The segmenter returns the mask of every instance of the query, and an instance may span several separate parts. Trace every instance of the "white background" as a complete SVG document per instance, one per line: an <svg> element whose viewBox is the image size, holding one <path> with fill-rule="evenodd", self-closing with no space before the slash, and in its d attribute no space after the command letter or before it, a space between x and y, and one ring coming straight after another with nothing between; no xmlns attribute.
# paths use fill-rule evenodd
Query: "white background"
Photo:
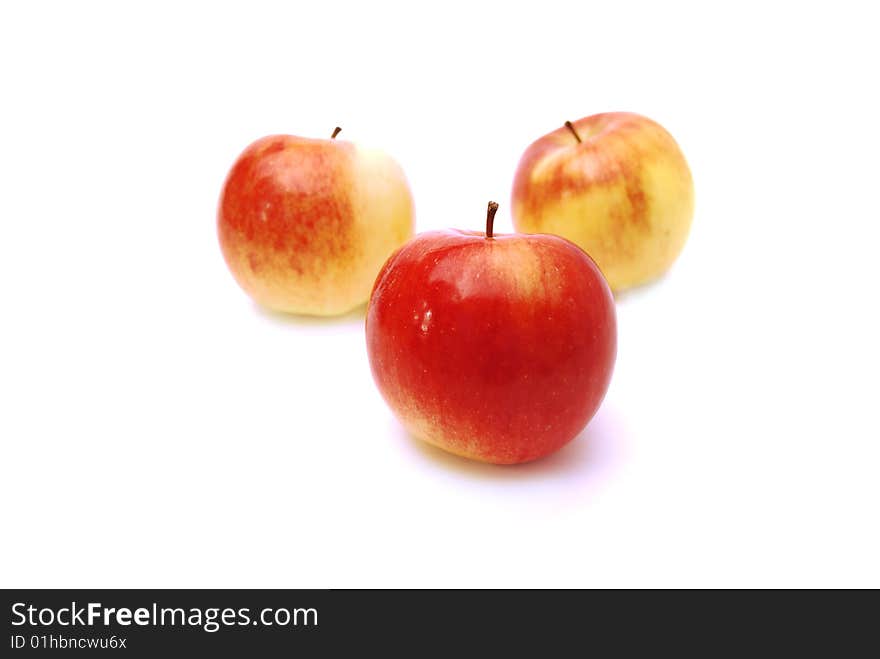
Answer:
<svg viewBox="0 0 880 659"><path fill-rule="evenodd" d="M0 585L10 587L670 586L880 586L877 269L880 151L876 26L865 3L717 3L547 2L530 3L237 3L4 2L0 11L0 278L3 315L0 348ZM215 232L215 205L225 175L242 148L270 132L323 137L340 124L343 137L387 149L405 168L415 197L418 228L481 228L488 199L503 202L495 230L510 231L509 190L519 155L531 141L569 120L606 110L636 110L664 124L691 161L698 207L690 240L674 269L660 282L619 299L619 359L606 402L583 435L550 459L511 469L470 463L418 444L401 430L373 386L365 354L362 312L332 322L281 317L260 310L237 288L220 255Z"/></svg>

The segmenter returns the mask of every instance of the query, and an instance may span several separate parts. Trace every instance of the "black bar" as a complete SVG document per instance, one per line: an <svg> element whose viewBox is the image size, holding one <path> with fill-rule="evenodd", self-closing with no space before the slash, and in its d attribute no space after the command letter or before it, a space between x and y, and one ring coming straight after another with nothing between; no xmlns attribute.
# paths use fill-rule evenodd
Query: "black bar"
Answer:
<svg viewBox="0 0 880 659"><path fill-rule="evenodd" d="M503 648L535 651L537 656L563 656L606 650L641 656L645 649L695 649L713 655L721 649L752 653L774 649L787 652L801 643L816 649L824 646L836 656L876 627L877 593L869 593L867 607L860 601L866 593L661 591L462 591L196 590L5 590L2 595L7 634L2 641L2 656L55 656L93 652L121 656L204 656L215 651L242 657L285 656L362 656L366 652L400 649L412 656L432 655L441 649L459 656L471 656L478 647L495 655Z"/></svg>

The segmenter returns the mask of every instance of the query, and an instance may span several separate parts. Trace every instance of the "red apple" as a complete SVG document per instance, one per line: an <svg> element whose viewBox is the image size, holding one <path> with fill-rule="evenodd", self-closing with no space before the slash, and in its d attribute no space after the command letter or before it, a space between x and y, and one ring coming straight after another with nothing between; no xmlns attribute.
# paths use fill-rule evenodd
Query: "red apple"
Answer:
<svg viewBox="0 0 880 659"><path fill-rule="evenodd" d="M678 144L662 126L648 118L634 113L612 112L593 115L564 125L536 141L526 149L517 168L512 193L512 213L516 230L528 233L554 233L575 242L596 261L614 291L619 291L651 281L667 271L683 248L689 232L694 211L694 190L690 169Z"/></svg>
<svg viewBox="0 0 880 659"><path fill-rule="evenodd" d="M600 405L609 384L616 353L616 319L611 291L595 263L578 246L554 235L492 235L492 220L497 204L491 204L486 234L454 230L427 232L414 237L385 263L373 288L366 319L366 337L370 365L377 386L394 413L412 435L460 456L498 464L519 463L537 459L559 449L581 432Z"/></svg>
<svg viewBox="0 0 880 659"><path fill-rule="evenodd" d="M218 212L218 234L223 255L238 284L258 303L278 311L317 315L341 314L366 302L378 271L391 253L413 235L413 204L406 178L397 163L384 153L355 146L350 142L334 139L339 129L335 130L331 139L310 139L286 135L274 135L257 140L244 151L230 171L222 191Z"/></svg>

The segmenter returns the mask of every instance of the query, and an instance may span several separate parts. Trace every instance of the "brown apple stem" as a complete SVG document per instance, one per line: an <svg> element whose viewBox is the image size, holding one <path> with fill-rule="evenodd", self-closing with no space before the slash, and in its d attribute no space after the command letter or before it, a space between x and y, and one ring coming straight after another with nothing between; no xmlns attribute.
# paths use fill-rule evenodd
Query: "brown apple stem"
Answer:
<svg viewBox="0 0 880 659"><path fill-rule="evenodd" d="M486 238L493 238L493 230L494 218L499 206L497 202L491 201L488 204L487 214L486 229Z"/></svg>
<svg viewBox="0 0 880 659"><path fill-rule="evenodd" d="M581 143L582 141L574 126L570 121L566 121L564 125L569 129L576 139L578 143Z"/></svg>
<svg viewBox="0 0 880 659"><path fill-rule="evenodd" d="M336 126L331 135L331 139L335 139L337 135L342 131L341 127Z"/></svg>

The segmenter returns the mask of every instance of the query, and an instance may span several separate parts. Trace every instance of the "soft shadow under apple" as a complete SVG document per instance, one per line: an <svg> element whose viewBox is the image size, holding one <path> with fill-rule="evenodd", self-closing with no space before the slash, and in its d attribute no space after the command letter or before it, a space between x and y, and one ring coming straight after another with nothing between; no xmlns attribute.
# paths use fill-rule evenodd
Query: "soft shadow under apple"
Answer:
<svg viewBox="0 0 880 659"><path fill-rule="evenodd" d="M451 454L412 436L394 419L394 434L415 455L426 463L461 474L466 477L491 481L542 480L553 478L569 479L573 476L589 478L606 471L616 461L615 456L619 452L621 435L619 424L614 422L610 411L600 410L584 430L559 451L536 461L515 465L497 465L479 462Z"/></svg>
<svg viewBox="0 0 880 659"><path fill-rule="evenodd" d="M335 316L314 316L279 312L266 308L253 301L252 304L257 314L275 323L280 324L306 327L327 326L361 325L365 322L367 303L360 305L347 313Z"/></svg>
<svg viewBox="0 0 880 659"><path fill-rule="evenodd" d="M612 293L616 304L634 302L635 303L641 298L650 295L653 289L662 287L668 278L668 272L664 272L656 278L650 281L631 288L626 289L622 291Z"/></svg>

